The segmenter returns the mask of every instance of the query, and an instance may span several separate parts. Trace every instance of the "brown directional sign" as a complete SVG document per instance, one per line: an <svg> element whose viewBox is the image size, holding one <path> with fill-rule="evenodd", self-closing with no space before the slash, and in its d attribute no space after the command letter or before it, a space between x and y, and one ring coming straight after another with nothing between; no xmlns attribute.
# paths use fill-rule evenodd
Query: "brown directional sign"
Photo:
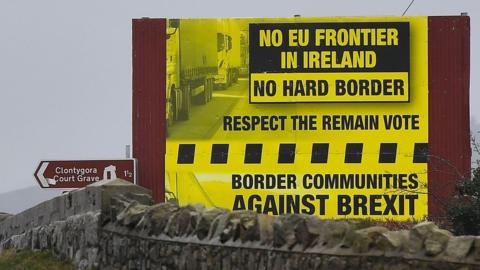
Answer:
<svg viewBox="0 0 480 270"><path fill-rule="evenodd" d="M36 170L34 176L42 188L58 188L62 189L73 188L80 188L101 180L119 178L136 183L136 159L124 159L122 160L72 160L50 161L41 161Z"/></svg>

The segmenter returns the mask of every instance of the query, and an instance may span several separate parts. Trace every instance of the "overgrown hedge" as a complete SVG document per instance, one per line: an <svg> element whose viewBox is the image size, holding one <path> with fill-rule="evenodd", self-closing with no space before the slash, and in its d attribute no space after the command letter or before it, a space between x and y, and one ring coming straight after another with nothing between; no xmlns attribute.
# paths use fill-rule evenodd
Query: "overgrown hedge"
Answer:
<svg viewBox="0 0 480 270"><path fill-rule="evenodd" d="M448 209L448 218L452 225L452 228L455 234L460 235L480 235L480 168L476 168L473 172L472 178L464 179L458 182L457 187L458 193L450 203Z"/></svg>

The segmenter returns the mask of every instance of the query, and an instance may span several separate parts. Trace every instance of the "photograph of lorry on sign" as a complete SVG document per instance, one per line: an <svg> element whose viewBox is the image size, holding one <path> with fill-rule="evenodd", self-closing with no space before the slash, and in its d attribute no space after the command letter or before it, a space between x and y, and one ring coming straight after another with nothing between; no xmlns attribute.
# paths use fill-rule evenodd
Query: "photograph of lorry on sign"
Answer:
<svg viewBox="0 0 480 270"><path fill-rule="evenodd" d="M169 19L167 25L166 102L167 137L166 146L166 198L182 205L197 203L235 210L251 210L267 214L303 213L329 218L420 219L428 214L427 183L428 115L428 17L386 17L304 18L296 17L261 19Z"/></svg>

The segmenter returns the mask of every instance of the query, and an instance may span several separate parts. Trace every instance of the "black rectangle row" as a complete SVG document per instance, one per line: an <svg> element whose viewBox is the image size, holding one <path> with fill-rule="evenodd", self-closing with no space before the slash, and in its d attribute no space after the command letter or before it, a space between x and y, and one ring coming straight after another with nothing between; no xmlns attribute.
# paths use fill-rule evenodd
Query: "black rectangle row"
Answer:
<svg viewBox="0 0 480 270"><path fill-rule="evenodd" d="M378 163L395 163L397 154L397 143L380 143ZM346 143L344 163L361 163L363 152L363 143ZM295 154L296 144L292 143L279 143L278 160L278 164L290 164L295 162ZM212 144L210 164L226 164L228 160L229 144ZM262 157L263 144L246 144L245 149L245 153L244 164L257 164L261 163ZM312 143L311 163L328 163L329 143ZM193 164L195 157L195 144L179 144L177 164ZM413 163L426 163L428 160L428 143L415 143L413 151Z"/></svg>

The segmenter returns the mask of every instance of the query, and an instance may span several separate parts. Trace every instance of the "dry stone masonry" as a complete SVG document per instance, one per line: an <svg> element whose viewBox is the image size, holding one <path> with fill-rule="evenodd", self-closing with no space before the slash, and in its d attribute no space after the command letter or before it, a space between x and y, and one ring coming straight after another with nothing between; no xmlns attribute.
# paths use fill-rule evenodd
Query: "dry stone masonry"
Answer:
<svg viewBox="0 0 480 270"><path fill-rule="evenodd" d="M322 220L314 216L288 215L275 217L247 211L232 212L217 208L207 209L200 205L190 205L182 207L172 204L153 204L149 191L125 181L117 179L98 183L60 196L14 216L0 214L0 252L11 248L18 249L49 250L59 258L72 260L77 269L217 269L221 270L240 269L257 270L276 269L381 269L398 270L421 269L462 269L480 269L480 236L455 236L430 222L419 223L410 230L392 231L380 226L367 226L365 222L354 220Z"/></svg>

